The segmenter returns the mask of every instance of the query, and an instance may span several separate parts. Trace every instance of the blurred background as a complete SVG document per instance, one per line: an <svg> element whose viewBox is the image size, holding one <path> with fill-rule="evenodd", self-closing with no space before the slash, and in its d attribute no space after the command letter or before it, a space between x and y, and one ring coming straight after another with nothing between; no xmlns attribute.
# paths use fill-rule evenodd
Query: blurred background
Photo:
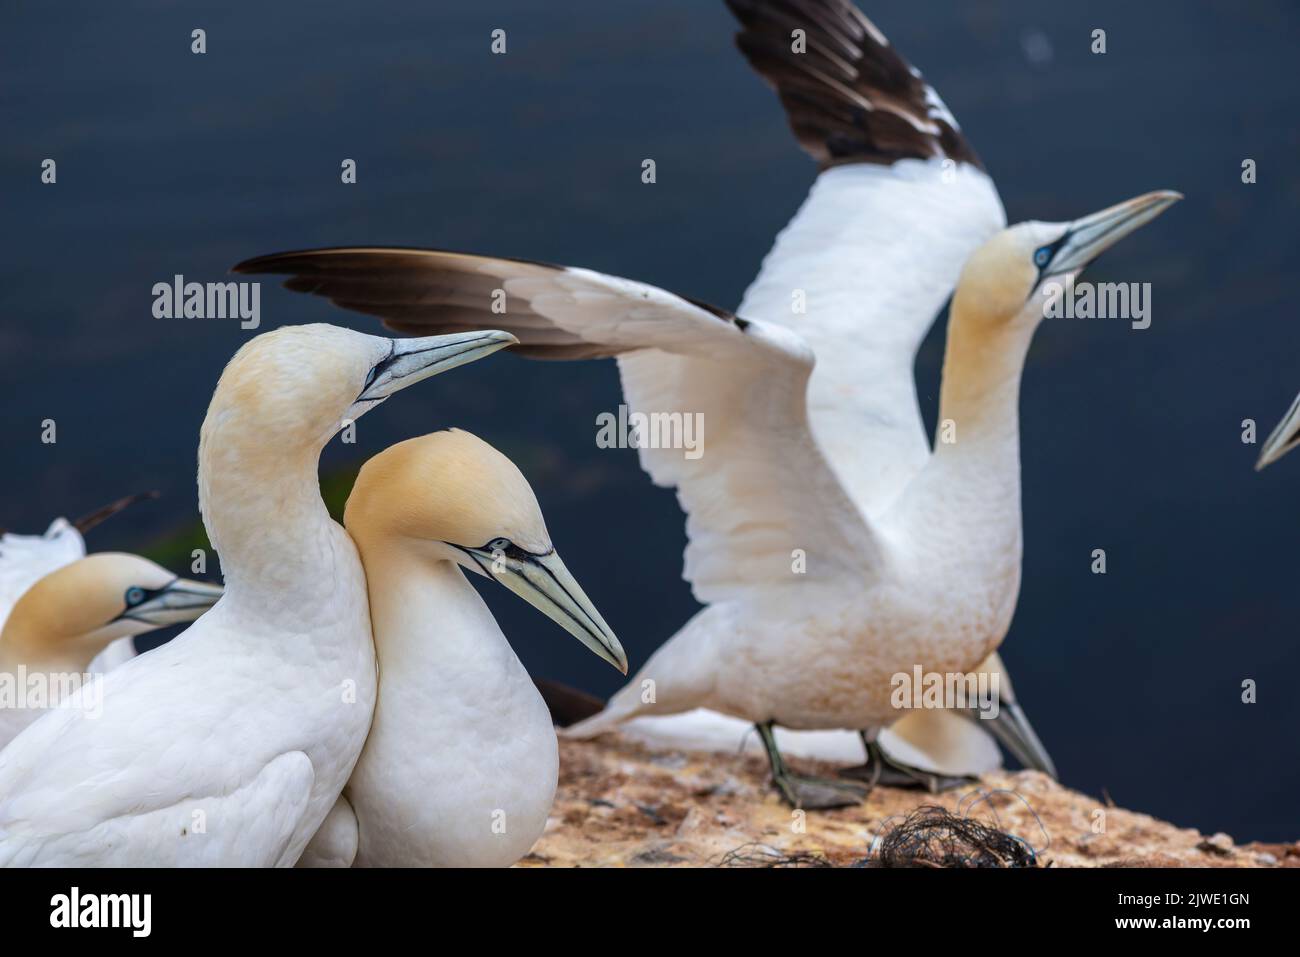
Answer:
<svg viewBox="0 0 1300 957"><path fill-rule="evenodd" d="M815 165L796 148L778 102L733 49L734 22L720 1L576 2L190 4L123 2L8 5L0 38L0 180L7 223L0 267L0 526L28 533L143 488L164 493L90 533L91 550L135 549L183 568L200 537L194 480L197 431L222 364L252 334L233 320L153 319L154 282L221 280L237 260L284 249L345 244L436 246L588 266L733 307L815 176ZM1256 475L1241 421L1255 419L1261 442L1300 388L1300 350L1294 292L1300 188L1300 86L1293 68L1300 9L1284 0L1226 5L1005 2L859 3L944 97L999 186L1010 219L1067 220L1153 188L1181 189L1188 199L1104 258L1089 279L1153 283L1152 327L1134 332L1125 321L1045 322L1031 351L1022 393L1025 572L1018 611L1003 650L1021 700L1069 786L1175 822L1244 839L1296 840L1300 698L1290 681L1300 665L1300 455ZM357 465L395 440L454 425L474 431L512 457L534 484L556 545L639 666L697 607L679 575L685 528L673 493L652 487L631 450L597 449L595 417L621 401L613 363L533 364L506 353L426 384L364 418L355 445L331 444L321 464L328 497L341 503ZM483 592L529 670L605 696L620 676L502 588ZM269 283L262 288L262 327L323 320L376 332L375 324ZM917 360L920 397L932 426L944 332L939 322ZM507 30L508 54L489 55L492 29ZM57 159L58 185L39 183L43 158ZM358 161L358 184L340 184L342 159ZM1090 573L1092 549L1106 549L1108 574ZM658 184L640 183L644 157L657 160ZM190 53L192 29L207 30L207 54ZM39 442L44 418L57 421L58 444ZM1241 184L1243 159L1257 160L1258 183ZM1258 703L1242 704L1242 680L1258 682ZM1104 56L1089 51L1095 28L1108 33Z"/></svg>

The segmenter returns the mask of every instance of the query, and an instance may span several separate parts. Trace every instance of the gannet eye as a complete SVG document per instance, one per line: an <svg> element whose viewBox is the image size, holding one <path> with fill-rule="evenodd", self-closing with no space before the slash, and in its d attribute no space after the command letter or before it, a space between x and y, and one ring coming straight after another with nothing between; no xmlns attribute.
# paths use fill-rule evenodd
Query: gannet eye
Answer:
<svg viewBox="0 0 1300 957"><path fill-rule="evenodd" d="M132 586L127 589L125 595L125 602L128 608L138 606L145 598L145 593L143 589L137 586Z"/></svg>
<svg viewBox="0 0 1300 957"><path fill-rule="evenodd" d="M504 552L511 548L513 544L509 539L503 537L492 540L488 545L488 550L494 552Z"/></svg>
<svg viewBox="0 0 1300 957"><path fill-rule="evenodd" d="M1034 259L1035 264L1040 268L1046 266L1050 260L1052 255L1052 249L1048 245L1040 248L1035 252Z"/></svg>

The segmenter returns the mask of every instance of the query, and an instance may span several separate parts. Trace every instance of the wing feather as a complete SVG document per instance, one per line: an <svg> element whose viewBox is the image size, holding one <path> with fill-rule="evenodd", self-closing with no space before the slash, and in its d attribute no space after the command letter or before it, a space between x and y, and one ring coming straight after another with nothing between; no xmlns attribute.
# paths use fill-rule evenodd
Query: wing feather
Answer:
<svg viewBox="0 0 1300 957"><path fill-rule="evenodd" d="M805 202L777 240L740 305L741 314L796 329L819 357L808 395L813 432L858 509L878 516L921 468L930 454L917 399L913 366L920 343L955 286L962 265L973 250L1006 223L995 188L947 107L928 83L849 0L727 0L743 27L736 41L749 62L779 96L798 141L824 168ZM795 52L790 34L803 29L807 50Z"/></svg>
<svg viewBox="0 0 1300 957"><path fill-rule="evenodd" d="M684 573L701 602L721 601L749 590L849 574L863 581L881 555L872 534L833 476L808 428L806 390L814 358L799 336L778 327L746 320L649 285L588 270L438 251L378 249L342 249L272 255L238 265L236 272L292 274L288 287L325 296L337 303L375 314L398 331L430 335L466 328L501 328L517 336L525 353L544 359L617 355L629 413L650 415L638 452L643 466L657 484L676 488L687 517L688 544ZM699 449L656 447L651 439L667 428L675 439L686 439L687 420L703 439ZM838 555L839 561L811 564L808 575L791 574L795 552Z"/></svg>

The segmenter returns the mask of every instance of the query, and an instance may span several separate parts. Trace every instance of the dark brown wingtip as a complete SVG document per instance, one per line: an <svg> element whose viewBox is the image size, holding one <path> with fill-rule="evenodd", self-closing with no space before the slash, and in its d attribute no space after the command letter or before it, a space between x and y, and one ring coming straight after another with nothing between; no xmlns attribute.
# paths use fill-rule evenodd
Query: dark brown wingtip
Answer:
<svg viewBox="0 0 1300 957"><path fill-rule="evenodd" d="M737 46L755 71L777 92L797 141L823 168L858 163L889 165L903 159L947 158L983 169L977 154L953 122L937 93L850 0L725 0L742 27L736 38ZM792 30L805 30L806 50L796 53L792 48Z"/></svg>
<svg viewBox="0 0 1300 957"><path fill-rule="evenodd" d="M141 501L159 499L160 493L156 490L151 490L123 497L84 515L72 522L73 526L83 535L103 522L127 508Z"/></svg>
<svg viewBox="0 0 1300 957"><path fill-rule="evenodd" d="M273 253L246 259L231 267L230 272L234 274L281 274L297 272L304 265L320 254L332 251L324 249L300 250Z"/></svg>
<svg viewBox="0 0 1300 957"><path fill-rule="evenodd" d="M274 257L264 257L255 257L241 261L230 268L229 272L233 274L246 274L263 272L264 270L259 268L264 260Z"/></svg>

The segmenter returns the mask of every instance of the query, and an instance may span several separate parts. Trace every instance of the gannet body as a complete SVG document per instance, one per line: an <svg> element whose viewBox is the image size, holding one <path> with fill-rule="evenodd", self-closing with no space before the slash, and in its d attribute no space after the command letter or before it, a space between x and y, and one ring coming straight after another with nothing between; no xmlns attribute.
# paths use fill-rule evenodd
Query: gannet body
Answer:
<svg viewBox="0 0 1300 957"><path fill-rule="evenodd" d="M93 721L62 707L34 722L0 753L0 865L123 865L292 866L335 803L365 740L374 706L375 668L364 575L352 540L327 514L318 488L317 461L323 446L339 429L408 384L490 353L513 340L503 333L484 333L395 341L321 324L284 328L258 336L241 348L221 376L202 429L199 451L199 496L204 522L226 575L226 594L206 615L169 644L123 665L103 678L103 714Z"/></svg>
<svg viewBox="0 0 1300 957"><path fill-rule="evenodd" d="M39 684L42 693L37 701L0 701L0 748L59 701L68 692L76 693L82 682L99 673L95 665L106 649L158 628L195 620L221 596L221 587L180 578L144 558L121 553L98 553L72 561L43 577L23 592L0 632L0 681L12 680L17 694L19 684Z"/></svg>
<svg viewBox="0 0 1300 957"><path fill-rule="evenodd" d="M410 333L458 329L491 316L492 289L504 289L509 306L497 323L517 334L523 354L549 358L617 357L629 411L700 416L706 429L702 456L664 447L639 447L641 463L656 484L675 488L688 519L684 577L705 607L659 649L602 713L570 730L593 735L635 716L710 708L757 724L784 796L812 807L854 800L832 782L801 780L782 764L771 729L859 729L874 760L877 734L901 717L890 696L892 680L920 665L927 674L969 674L993 653L1007 632L1018 593L1022 544L1017 406L1021 372L1029 344L1056 287L1069 284L1092 258L1170 206L1178 194L1155 192L1069 223L1028 222L1006 229L995 189L937 95L848 2L825 0L816 19L778 5L732 4L747 26L740 46L780 91L800 140L825 166L804 206L777 240L738 315L640 283L577 268L432 250L353 248L286 253L250 260L237 271L291 274L287 286L381 318L395 330ZM917 347L955 281L939 415L941 439L930 452L920 422L911 365ZM790 27L807 27L807 54L790 52Z"/></svg>
<svg viewBox="0 0 1300 957"><path fill-rule="evenodd" d="M369 461L360 472L347 504L345 524L357 545L366 571L380 679L379 698L368 740L333 818L304 856L303 864L343 864L352 845L358 866L506 866L525 855L541 834L552 805L559 770L556 737L546 705L477 591L466 581L462 568L502 581L626 674L626 660L618 641L557 556L531 488L511 461L469 433L452 429L399 443Z"/></svg>

